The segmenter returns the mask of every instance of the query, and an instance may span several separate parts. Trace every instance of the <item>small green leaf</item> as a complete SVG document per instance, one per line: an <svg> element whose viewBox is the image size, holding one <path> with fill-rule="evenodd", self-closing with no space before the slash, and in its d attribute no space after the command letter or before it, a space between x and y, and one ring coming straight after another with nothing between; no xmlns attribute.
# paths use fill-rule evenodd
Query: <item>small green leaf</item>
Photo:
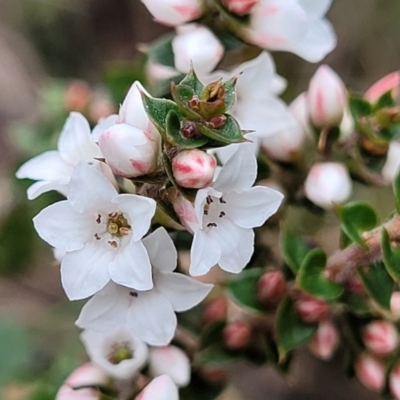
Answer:
<svg viewBox="0 0 400 400"><path fill-rule="evenodd" d="M294 309L293 302L288 296L281 303L277 313L276 328L276 336L278 345L279 357L281 362L284 361L290 351L305 344L310 341L317 329L317 325L313 324L308 324L301 320Z"/></svg>
<svg viewBox="0 0 400 400"><path fill-rule="evenodd" d="M192 88L186 85L175 85L173 82L171 85L171 94L179 109L185 116L191 120L198 120L202 117L194 111L189 107L189 101L193 98L194 92Z"/></svg>
<svg viewBox="0 0 400 400"><path fill-rule="evenodd" d="M229 365L238 361L242 359L243 357L234 352L229 351L223 347L219 343L210 346L196 353L193 363L197 365L212 367L223 367Z"/></svg>
<svg viewBox="0 0 400 400"><path fill-rule="evenodd" d="M292 272L295 274L297 273L306 255L310 252L310 248L306 244L301 237L287 231L283 231L282 240L282 248L285 260Z"/></svg>
<svg viewBox="0 0 400 400"><path fill-rule="evenodd" d="M154 42L145 47L145 52L149 60L154 63L163 65L175 68L174 53L172 47L172 40L174 35L169 34L164 36L163 36Z"/></svg>
<svg viewBox="0 0 400 400"><path fill-rule="evenodd" d="M367 296L363 296L352 294L347 297L345 303L347 308L354 314L358 316L365 316L370 315L371 311L371 309Z"/></svg>
<svg viewBox="0 0 400 400"><path fill-rule="evenodd" d="M191 68L191 69L184 79L180 82L178 86L181 85L185 85L190 87L196 95L200 97L202 92L203 92L204 86L198 78L193 68Z"/></svg>
<svg viewBox="0 0 400 400"><path fill-rule="evenodd" d="M389 234L385 228L383 228L382 233L381 243L381 247L383 255L383 260L387 271L392 278L394 280L398 282L400 279L400 248L392 248L390 242Z"/></svg>
<svg viewBox="0 0 400 400"><path fill-rule="evenodd" d="M393 291L394 283L392 279L388 273L383 262L379 262L370 265L367 269L358 268L358 272L361 278L368 293L379 305L385 309L390 310L390 302L391 296Z"/></svg>
<svg viewBox="0 0 400 400"><path fill-rule="evenodd" d="M371 206L365 203L355 202L356 203L351 203L344 206L337 206L336 209L337 214L341 222L341 227L344 233L354 242L360 245L363 249L367 250L368 247L362 238L360 233L373 229L377 225L378 219L376 212Z"/></svg>
<svg viewBox="0 0 400 400"><path fill-rule="evenodd" d="M370 116L372 113L372 107L370 103L361 97L359 96L353 95L350 97L349 104L351 113L355 119L366 116Z"/></svg>
<svg viewBox="0 0 400 400"><path fill-rule="evenodd" d="M374 110L378 110L384 108L388 108L395 107L396 105L396 103L393 98L392 94L392 90L389 90L380 97L374 106Z"/></svg>
<svg viewBox="0 0 400 400"><path fill-rule="evenodd" d="M265 311L257 297L257 292L256 288L259 280L265 271L260 268L254 268L252 269L246 270L241 273L240 276L228 282L227 287L227 292L230 297L238 304L251 310L257 313L263 312Z"/></svg>
<svg viewBox="0 0 400 400"><path fill-rule="evenodd" d="M242 132L238 123L231 115L225 113L226 119L224 125L220 128L215 129L211 129L202 124L197 124L199 131L204 135L214 140L219 142L228 144L245 142L246 140L243 136Z"/></svg>
<svg viewBox="0 0 400 400"><path fill-rule="evenodd" d="M299 270L296 281L298 286L309 294L328 300L332 300L336 299L342 295L344 290L342 286L323 277L322 273L325 267L327 259L325 252L320 249L315 249L308 253L308 254L303 261Z"/></svg>
<svg viewBox="0 0 400 400"><path fill-rule="evenodd" d="M225 109L227 110L234 105L234 104L236 100L236 85L238 77L234 77L223 83L225 84L224 85L225 93L224 99L225 97Z"/></svg>
<svg viewBox="0 0 400 400"><path fill-rule="evenodd" d="M222 343L223 331L226 325L226 321L218 321L209 325L203 330L202 331L200 339L200 348L205 348L216 343Z"/></svg>
<svg viewBox="0 0 400 400"><path fill-rule="evenodd" d="M393 182L393 190L395 198L396 206L396 210L399 215L400 213L400 168L399 171L397 173Z"/></svg>

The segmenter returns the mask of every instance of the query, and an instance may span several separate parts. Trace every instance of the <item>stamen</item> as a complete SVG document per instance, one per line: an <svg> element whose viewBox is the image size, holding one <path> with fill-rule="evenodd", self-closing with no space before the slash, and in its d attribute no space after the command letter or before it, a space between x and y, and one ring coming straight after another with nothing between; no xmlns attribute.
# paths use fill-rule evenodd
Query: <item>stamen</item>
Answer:
<svg viewBox="0 0 400 400"><path fill-rule="evenodd" d="M223 211L221 211L219 215L219 218L221 218L225 216L227 214Z"/></svg>
<svg viewBox="0 0 400 400"><path fill-rule="evenodd" d="M204 209L204 215L208 215L208 213L209 213L207 209Z"/></svg>
<svg viewBox="0 0 400 400"><path fill-rule="evenodd" d="M114 248L118 248L118 243L114 240L112 241L108 241L109 244Z"/></svg>
<svg viewBox="0 0 400 400"><path fill-rule="evenodd" d="M215 223L208 223L207 226L207 227L211 228L209 227L217 227L217 224Z"/></svg>
<svg viewBox="0 0 400 400"><path fill-rule="evenodd" d="M138 293L133 291L130 291L129 293L132 297L137 298L138 297Z"/></svg>
<svg viewBox="0 0 400 400"><path fill-rule="evenodd" d="M99 225L101 222L101 216L99 213L98 216L96 220L96 221Z"/></svg>
<svg viewBox="0 0 400 400"><path fill-rule="evenodd" d="M97 232L94 236L96 239L97 240L101 240L101 238L98 234Z"/></svg>
<svg viewBox="0 0 400 400"><path fill-rule="evenodd" d="M213 204L213 200L211 196L209 196L211 195L207 196L206 201L209 206L212 202Z"/></svg>
<svg viewBox="0 0 400 400"><path fill-rule="evenodd" d="M227 201L223 200L222 196L219 200L221 202L219 203L226 204L226 202Z"/></svg>
<svg viewBox="0 0 400 400"><path fill-rule="evenodd" d="M119 230L119 232L121 236L125 236L129 235L131 230L129 228L125 227L120 227Z"/></svg>

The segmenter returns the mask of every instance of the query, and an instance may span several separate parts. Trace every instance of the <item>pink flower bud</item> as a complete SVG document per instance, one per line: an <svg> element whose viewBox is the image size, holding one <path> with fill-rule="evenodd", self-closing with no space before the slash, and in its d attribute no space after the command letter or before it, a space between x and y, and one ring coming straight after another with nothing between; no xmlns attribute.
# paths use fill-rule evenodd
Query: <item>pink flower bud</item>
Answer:
<svg viewBox="0 0 400 400"><path fill-rule="evenodd" d="M310 81L309 88L307 94L311 120L317 128L327 128L339 126L342 120L347 97L347 93L344 84L338 75L327 65L321 65L318 69Z"/></svg>
<svg viewBox="0 0 400 400"><path fill-rule="evenodd" d="M78 388L84 386L93 386L104 385L107 383L108 379L104 372L97 367L90 363L86 363L74 371L66 380L57 393L56 400L100 400L100 393L95 389L86 388L84 389L74 390L74 388Z"/></svg>
<svg viewBox="0 0 400 400"><path fill-rule="evenodd" d="M161 375L151 381L135 399L136 400L179 400L179 396L177 387L171 378L167 375Z"/></svg>
<svg viewBox="0 0 400 400"><path fill-rule="evenodd" d="M397 348L399 341L398 333L396 327L392 324L388 322L381 320L377 320L368 324L365 328L363 334L363 341L367 349L373 353L377 355L385 356L391 353Z"/></svg>
<svg viewBox="0 0 400 400"><path fill-rule="evenodd" d="M398 291L394 291L391 297L390 304L390 309L392 313L395 318L400 318L400 292Z"/></svg>
<svg viewBox="0 0 400 400"><path fill-rule="evenodd" d="M295 301L295 308L297 312L300 316L303 321L310 323L319 322L327 316L329 312L329 307L327 303L323 300L317 298L310 295L303 295Z"/></svg>
<svg viewBox="0 0 400 400"><path fill-rule="evenodd" d="M337 330L331 321L326 320L320 323L316 332L311 341L309 345L310 349L314 355L322 359L327 360L331 358L339 343L339 335Z"/></svg>
<svg viewBox="0 0 400 400"><path fill-rule="evenodd" d="M205 322L211 322L222 321L226 319L228 306L226 297L222 296L212 301L211 301L206 307L203 315Z"/></svg>
<svg viewBox="0 0 400 400"><path fill-rule="evenodd" d="M238 15L243 16L249 14L254 6L260 1L258 0L222 0L223 5L231 12Z"/></svg>
<svg viewBox="0 0 400 400"><path fill-rule="evenodd" d="M82 112L87 106L90 100L91 92L90 86L84 81L76 80L71 82L65 91L64 100L67 111L77 111Z"/></svg>
<svg viewBox="0 0 400 400"><path fill-rule="evenodd" d="M179 153L172 161L172 166L173 174L178 185L187 188L201 189L211 184L216 168L216 159L211 155L203 151L196 149L191 150L185 150Z"/></svg>
<svg viewBox="0 0 400 400"><path fill-rule="evenodd" d="M226 346L232 349L238 349L242 348L249 342L251 334L251 330L250 326L246 323L242 321L235 321L230 323L224 328L223 333L224 342Z"/></svg>
<svg viewBox="0 0 400 400"><path fill-rule="evenodd" d="M392 395L396 400L400 400L400 364L397 364L391 371L389 377L389 389Z"/></svg>
<svg viewBox="0 0 400 400"><path fill-rule="evenodd" d="M169 26L176 26L198 18L202 15L201 0L142 0L142 1L157 22Z"/></svg>
<svg viewBox="0 0 400 400"><path fill-rule="evenodd" d="M264 274L259 280L257 284L257 296L260 302L268 306L274 306L278 304L284 295L286 291L286 281L284 276L282 272L278 271L271 271Z"/></svg>
<svg viewBox="0 0 400 400"><path fill-rule="evenodd" d="M346 286L348 291L353 294L358 295L364 295L366 292L364 285L360 279L355 277L353 277L347 282Z"/></svg>
<svg viewBox="0 0 400 400"><path fill-rule="evenodd" d="M319 206L326 209L332 208L334 203L344 203L349 197L352 190L352 181L346 168L343 164L335 162L326 162L322 163L316 163L311 168L306 179L304 187L306 197L314 203Z"/></svg>
<svg viewBox="0 0 400 400"><path fill-rule="evenodd" d="M395 71L385 76L373 84L367 91L364 96L365 99L372 103L378 101L380 97L390 90L393 98L397 98L399 94L400 84L400 71Z"/></svg>
<svg viewBox="0 0 400 400"><path fill-rule="evenodd" d="M209 73L215 68L222 58L224 53L224 48L215 35L207 27L197 24L189 24L177 28L177 35L172 42L172 46L174 54L175 66L180 72L188 73L192 64L197 74L201 75Z"/></svg>
<svg viewBox="0 0 400 400"><path fill-rule="evenodd" d="M169 375L176 385L183 387L188 385L190 381L191 369L189 359L185 352L175 346L171 345L164 347L155 347L151 348L150 353L149 365L150 373L154 377L165 374Z"/></svg>
<svg viewBox="0 0 400 400"><path fill-rule="evenodd" d="M308 106L307 93L303 92L294 99L289 106L289 110L291 113L300 124L302 128L304 133L311 136L313 131L310 121L309 109Z"/></svg>
<svg viewBox="0 0 400 400"><path fill-rule="evenodd" d="M171 203L173 207L175 212L179 218L183 226L190 232L194 232L197 227L198 222L193 204L174 188L173 188L168 191L168 198Z"/></svg>
<svg viewBox="0 0 400 400"><path fill-rule="evenodd" d="M400 169L400 143L398 142L392 141L389 146L389 148L386 161L382 169L382 175L387 182L392 183Z"/></svg>
<svg viewBox="0 0 400 400"><path fill-rule="evenodd" d="M371 356L366 353L361 353L357 358L354 365L355 369L356 376L364 386L371 390L378 392L382 390L385 380L385 367L383 362Z"/></svg>

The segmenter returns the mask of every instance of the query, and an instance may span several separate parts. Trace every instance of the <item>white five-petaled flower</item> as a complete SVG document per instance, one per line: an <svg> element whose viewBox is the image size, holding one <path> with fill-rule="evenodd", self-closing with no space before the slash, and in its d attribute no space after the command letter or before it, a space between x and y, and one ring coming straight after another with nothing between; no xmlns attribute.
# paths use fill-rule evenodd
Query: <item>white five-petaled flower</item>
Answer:
<svg viewBox="0 0 400 400"><path fill-rule="evenodd" d="M20 179L28 178L37 181L28 188L27 194L29 199L34 199L44 193L52 190L56 190L65 195L67 194L67 189L70 178L74 168L80 161L82 161L92 164L113 182L113 174L105 164L94 159L102 157L100 150L96 142L100 134L111 125L115 124L116 119L116 115L112 115L104 119L94 128L92 134L88 122L84 116L77 112L72 112L66 121L62 131L58 140L57 150L47 151L29 160L20 167L15 175Z"/></svg>
<svg viewBox="0 0 400 400"><path fill-rule="evenodd" d="M205 298L212 288L212 285L202 283L183 274L171 272L176 268L177 254L173 242L164 228L159 228L143 240L149 255L153 269L153 278L154 286L152 290L143 291L133 290L127 287L115 284L111 282L84 305L76 324L81 328L99 331L113 330L117 326L126 326L136 337L153 346L165 346L172 340L177 324L175 312L180 312L188 310L196 305Z"/></svg>
<svg viewBox="0 0 400 400"><path fill-rule="evenodd" d="M103 370L109 375L118 379L128 379L136 375L142 368L146 364L148 355L148 347L144 342L134 336L130 331L125 328L121 328L111 332L97 332L89 330L84 330L80 337L85 346L87 352L93 363Z"/></svg>
<svg viewBox="0 0 400 400"><path fill-rule="evenodd" d="M239 273L249 261L254 249L254 233L252 228L261 226L267 219L276 212L283 198L282 194L272 189L260 186L252 187L256 178L257 164L255 156L245 147L239 147L235 154L231 157L221 169L214 183L210 187L199 190L195 199L194 208L197 219L197 226L194 231L194 238L191 250L190 274L196 276L205 274L216 264L228 272Z"/></svg>
<svg viewBox="0 0 400 400"><path fill-rule="evenodd" d="M49 206L40 212L34 219L34 225L40 236L51 245L66 252L61 264L61 273L62 283L68 297L72 300L89 297L104 287L111 280L134 289L147 290L152 288L151 266L147 252L141 240L149 228L151 219L155 213L156 203L153 199L129 194L118 194L112 184L98 171L85 163L79 163L72 174L68 191L68 199Z"/></svg>

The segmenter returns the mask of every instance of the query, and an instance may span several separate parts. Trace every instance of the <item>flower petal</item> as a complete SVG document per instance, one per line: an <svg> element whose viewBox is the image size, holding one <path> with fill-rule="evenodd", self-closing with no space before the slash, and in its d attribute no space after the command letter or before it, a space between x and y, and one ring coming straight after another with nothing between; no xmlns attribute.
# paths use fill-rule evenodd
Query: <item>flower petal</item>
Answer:
<svg viewBox="0 0 400 400"><path fill-rule="evenodd" d="M91 134L94 142L98 142L98 139L101 134L108 129L114 125L117 124L118 116L117 114L113 114L109 116L101 119L98 123L93 129Z"/></svg>
<svg viewBox="0 0 400 400"><path fill-rule="evenodd" d="M177 252L174 244L171 238L167 232L162 226L142 240L147 250L151 263L153 267L160 271L167 272L172 272L176 268L177 262Z"/></svg>
<svg viewBox="0 0 400 400"><path fill-rule="evenodd" d="M230 192L225 195L224 198L227 203L227 216L237 225L243 228L252 228L261 226L268 218L276 212L282 201L283 195L278 191L265 187L258 186L244 190L240 192Z"/></svg>
<svg viewBox="0 0 400 400"><path fill-rule="evenodd" d="M153 289L147 292L139 292L137 297L133 300L128 313L127 321L128 327L132 333L145 342L153 346L163 346L168 344L173 338L177 324L177 320L171 304L162 294Z"/></svg>
<svg viewBox="0 0 400 400"><path fill-rule="evenodd" d="M42 194L52 190L56 190L57 191L65 196L67 195L67 191L68 187L69 177L58 179L54 181L40 181L36 182L30 186L27 190L27 196L29 200L33 200Z"/></svg>
<svg viewBox="0 0 400 400"><path fill-rule="evenodd" d="M299 2L302 7L306 12L308 15L313 16L319 18L323 17L326 14L332 3L332 0L299 0Z"/></svg>
<svg viewBox="0 0 400 400"><path fill-rule="evenodd" d="M84 299L94 294L100 290L109 282L110 278L108 270L108 266L112 259L113 255L111 251L107 251L104 246L94 241L87 243L82 249L72 252L67 252L62 261L61 268L61 279L63 287L69 299L72 300Z"/></svg>
<svg viewBox="0 0 400 400"><path fill-rule="evenodd" d="M37 215L33 219L34 226L40 237L52 246L67 251L73 251L81 249L88 240L90 240L93 234L94 222L93 218L77 213L66 200L55 203L49 206L44 209Z"/></svg>
<svg viewBox="0 0 400 400"><path fill-rule="evenodd" d="M112 280L121 285L138 290L147 290L152 289L153 285L150 260L145 247L141 241L136 242L130 241L126 246L117 250L112 261L109 266L109 273Z"/></svg>
<svg viewBox="0 0 400 400"><path fill-rule="evenodd" d="M68 192L68 199L72 207L77 211L81 213L92 211L96 212L111 205L112 199L117 196L117 191L107 178L103 175L95 168L81 161L75 168L70 180Z"/></svg>
<svg viewBox="0 0 400 400"><path fill-rule="evenodd" d="M156 203L153 199L141 196L130 194L121 194L114 198L113 202L118 208L121 211L127 216L132 229L132 237L134 241L138 241L145 235L149 228L151 220L154 215L156 207Z"/></svg>
<svg viewBox="0 0 400 400"><path fill-rule="evenodd" d="M219 260L221 255L221 250L218 242L214 241L208 235L206 231L199 230L195 232L190 254L191 262L189 271L191 276L197 276L206 274Z"/></svg>
<svg viewBox="0 0 400 400"><path fill-rule="evenodd" d="M155 275L155 284L157 288L171 303L174 310L178 312L189 310L201 302L209 293L213 287L213 285L200 282L183 274L166 272L162 272Z"/></svg>

